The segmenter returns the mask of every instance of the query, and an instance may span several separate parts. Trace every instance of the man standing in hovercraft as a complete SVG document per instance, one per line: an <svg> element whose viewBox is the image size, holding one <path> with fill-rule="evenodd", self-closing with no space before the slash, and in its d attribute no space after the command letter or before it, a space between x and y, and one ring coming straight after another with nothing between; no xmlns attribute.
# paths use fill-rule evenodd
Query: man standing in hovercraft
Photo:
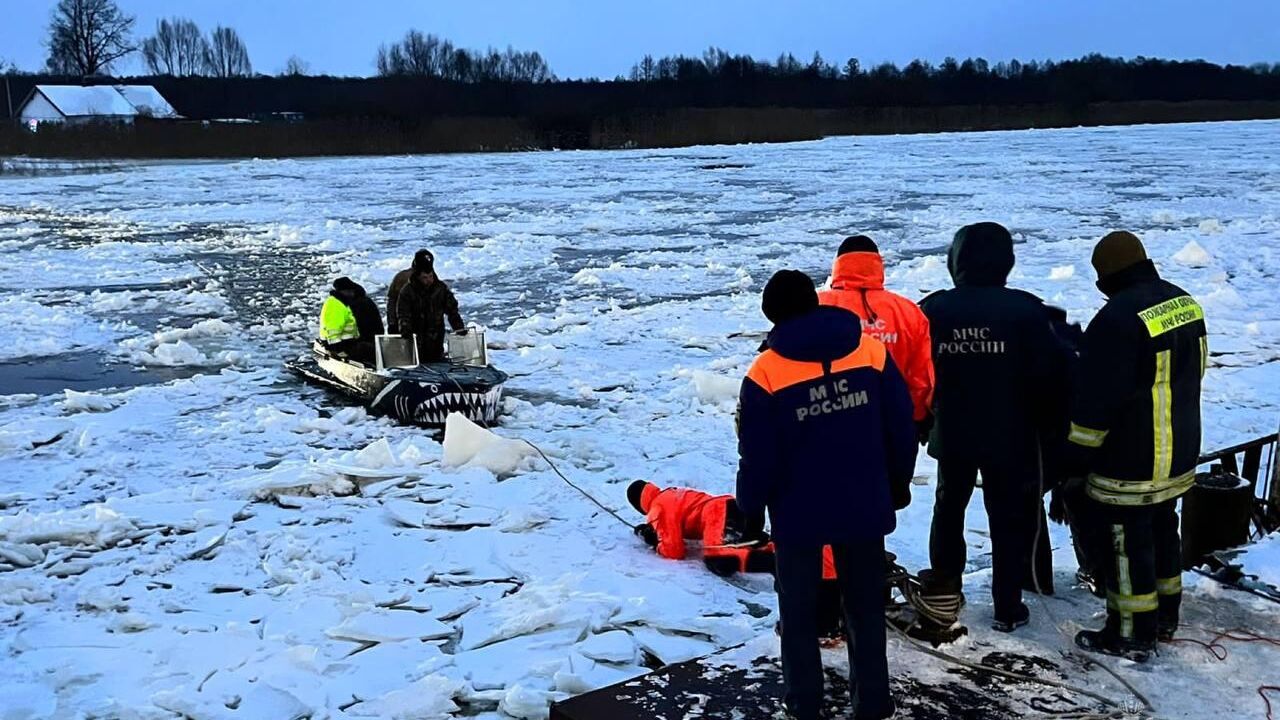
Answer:
<svg viewBox="0 0 1280 720"><path fill-rule="evenodd" d="M466 334L466 329L457 300L447 285L437 277L434 271L434 255L424 248L416 253L411 267L396 274L388 290L387 307L389 331L406 336L416 335L420 363L440 362L444 360L444 317L447 316L452 329L459 334Z"/></svg>

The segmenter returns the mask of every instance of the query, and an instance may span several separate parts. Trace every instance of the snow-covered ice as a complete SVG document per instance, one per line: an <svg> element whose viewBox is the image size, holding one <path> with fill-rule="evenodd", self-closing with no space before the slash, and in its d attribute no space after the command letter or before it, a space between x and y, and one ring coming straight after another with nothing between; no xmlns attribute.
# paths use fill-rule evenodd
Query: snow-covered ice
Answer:
<svg viewBox="0 0 1280 720"><path fill-rule="evenodd" d="M1274 291L1280 266L1280 122L834 139L811 143L650 151L103 165L91 171L0 179L0 424L0 715L24 717L544 717L551 701L764 636L767 648L777 605L767 579L727 583L707 573L696 557L680 564L655 557L619 522L563 483L525 439L601 503L636 521L624 490L636 478L731 493L736 453L732 419L736 388L766 328L757 293L774 269L793 266L825 280L838 241L855 231L871 234L885 251L889 285L915 298L949 285L944 250L957 226L986 218L1008 223L1019 241L1014 281L1086 321L1101 304L1088 260L1093 241L1111 229L1135 230L1166 275L1200 297L1208 314L1212 359L1205 390L1205 447L1220 447L1274 431L1280 416L1280 309ZM378 297L419 246L431 246L468 319L487 326L493 361L512 374L502 424L490 431L453 420L443 437L376 418L285 374L281 361L304 350L331 278L348 274ZM1274 682L1275 649L1234 643L1223 663L1191 644L1167 647L1153 672L1123 669L1168 718L1201 718L1211 702L1226 717L1262 716L1256 685ZM989 550L980 503L970 512L969 637L953 650L972 659L996 649L1055 658L1073 629L1093 625L1100 603L1069 586L1075 563L1063 528L1052 528L1060 595L1034 607L1031 627L1009 638L988 633ZM1188 638L1237 625L1277 636L1275 605L1186 575ZM922 459L914 498L888 545L911 570L926 566L934 464ZM928 680L941 668L895 640L890 668ZM110 369L63 392L58 368L87 362ZM1246 555L1259 575L1277 580L1276 540ZM1104 674L1073 667L1074 680L1123 696Z"/></svg>

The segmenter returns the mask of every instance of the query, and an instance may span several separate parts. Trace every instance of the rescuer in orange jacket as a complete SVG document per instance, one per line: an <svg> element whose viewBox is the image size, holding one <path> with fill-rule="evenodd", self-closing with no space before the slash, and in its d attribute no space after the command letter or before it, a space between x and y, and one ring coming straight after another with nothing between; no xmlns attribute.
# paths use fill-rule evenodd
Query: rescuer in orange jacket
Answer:
<svg viewBox="0 0 1280 720"><path fill-rule="evenodd" d="M913 419L927 428L934 386L934 373L928 320L915 302L884 288L885 274L883 261L875 242L866 236L858 235L846 239L841 245L833 265L831 289L819 293L820 304L840 307L855 313L862 321L863 332L880 340L886 347L905 380L913 404Z"/></svg>
<svg viewBox="0 0 1280 720"><path fill-rule="evenodd" d="M646 517L646 523L637 526L636 533L662 557L679 561L686 557L686 540L701 540L704 564L714 574L724 577L740 572L776 574L774 546L760 527L748 529L746 519L732 495L715 496L688 488L663 488L639 479L628 487L628 499L632 506ZM820 589L818 609L820 635L825 638L843 637L843 614L831 547L825 547L823 553L823 582Z"/></svg>
<svg viewBox="0 0 1280 720"><path fill-rule="evenodd" d="M664 489L644 481L634 481L627 490L629 503L646 517L646 523L637 527L636 533L662 557L677 560L686 558L686 540L701 540L705 565L715 574L725 576L738 572L773 572L773 552L761 527L748 528L746 519L732 495L713 496L693 489L681 488Z"/></svg>
<svg viewBox="0 0 1280 720"><path fill-rule="evenodd" d="M686 558L686 540L696 540L702 543L704 563L716 575L727 576L739 572L774 573L773 544L761 528L748 528L746 519L732 495L715 496L688 488L663 488L638 479L628 487L628 500L635 509L645 515L646 523L637 526L636 533L663 558L680 560ZM823 576L827 581L836 578L830 548L824 548Z"/></svg>

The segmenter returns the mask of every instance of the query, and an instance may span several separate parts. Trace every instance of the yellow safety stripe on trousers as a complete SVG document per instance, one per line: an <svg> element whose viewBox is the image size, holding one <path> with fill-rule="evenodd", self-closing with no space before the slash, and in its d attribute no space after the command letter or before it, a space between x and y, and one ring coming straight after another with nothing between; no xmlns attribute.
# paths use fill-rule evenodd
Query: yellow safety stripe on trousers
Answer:
<svg viewBox="0 0 1280 720"><path fill-rule="evenodd" d="M1168 578L1158 578L1156 582L1157 589L1157 593L1162 596L1179 595L1182 591L1182 583L1181 574Z"/></svg>
<svg viewBox="0 0 1280 720"><path fill-rule="evenodd" d="M1132 595L1132 586L1129 561L1125 549L1125 535L1124 526L1120 524L1113 524L1112 529L1113 551L1115 558L1118 595L1124 597ZM1115 608L1120 617L1120 637L1128 639L1134 636L1133 610L1126 610L1122 607ZM1115 593L1108 591L1110 605L1110 596Z"/></svg>
<svg viewBox="0 0 1280 720"><path fill-rule="evenodd" d="M1109 505L1128 506L1142 506L1155 504L1179 497L1187 492L1195 482L1195 472L1193 470L1180 475L1159 480L1133 481L1118 480L1094 474L1088 475L1087 494L1096 501Z"/></svg>
<svg viewBox="0 0 1280 720"><path fill-rule="evenodd" d="M1207 336L1201 336L1200 341L1200 362L1201 378L1203 378L1207 372L1208 361L1209 356Z"/></svg>
<svg viewBox="0 0 1280 720"><path fill-rule="evenodd" d="M1139 319L1143 321L1151 337L1156 337L1165 333L1195 322L1204 320L1204 312L1200 305L1189 295L1185 295L1158 304L1138 313Z"/></svg>
<svg viewBox="0 0 1280 720"><path fill-rule="evenodd" d="M1173 434L1171 410L1172 398L1170 382L1171 378L1171 349L1156 353L1156 362L1155 379L1152 387L1154 452L1152 480L1159 481L1169 477L1172 459Z"/></svg>
<svg viewBox="0 0 1280 720"><path fill-rule="evenodd" d="M1137 595L1125 595L1107 592L1107 607L1118 612L1130 614L1157 611L1159 607L1158 597L1156 592Z"/></svg>
<svg viewBox="0 0 1280 720"><path fill-rule="evenodd" d="M1069 441L1075 444L1091 448L1096 448L1102 445L1109 431L1093 429L1072 422L1070 428Z"/></svg>

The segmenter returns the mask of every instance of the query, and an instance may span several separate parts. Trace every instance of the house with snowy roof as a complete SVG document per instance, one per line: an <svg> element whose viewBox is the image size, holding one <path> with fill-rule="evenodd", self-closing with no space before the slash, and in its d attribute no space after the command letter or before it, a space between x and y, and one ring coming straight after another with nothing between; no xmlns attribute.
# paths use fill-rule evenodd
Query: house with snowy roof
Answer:
<svg viewBox="0 0 1280 720"><path fill-rule="evenodd" d="M117 86L84 86L36 85L19 107L17 118L23 124L34 125L47 122L64 123L113 122L131 123L139 117L176 119L180 117L166 99L152 86L125 85Z"/></svg>

